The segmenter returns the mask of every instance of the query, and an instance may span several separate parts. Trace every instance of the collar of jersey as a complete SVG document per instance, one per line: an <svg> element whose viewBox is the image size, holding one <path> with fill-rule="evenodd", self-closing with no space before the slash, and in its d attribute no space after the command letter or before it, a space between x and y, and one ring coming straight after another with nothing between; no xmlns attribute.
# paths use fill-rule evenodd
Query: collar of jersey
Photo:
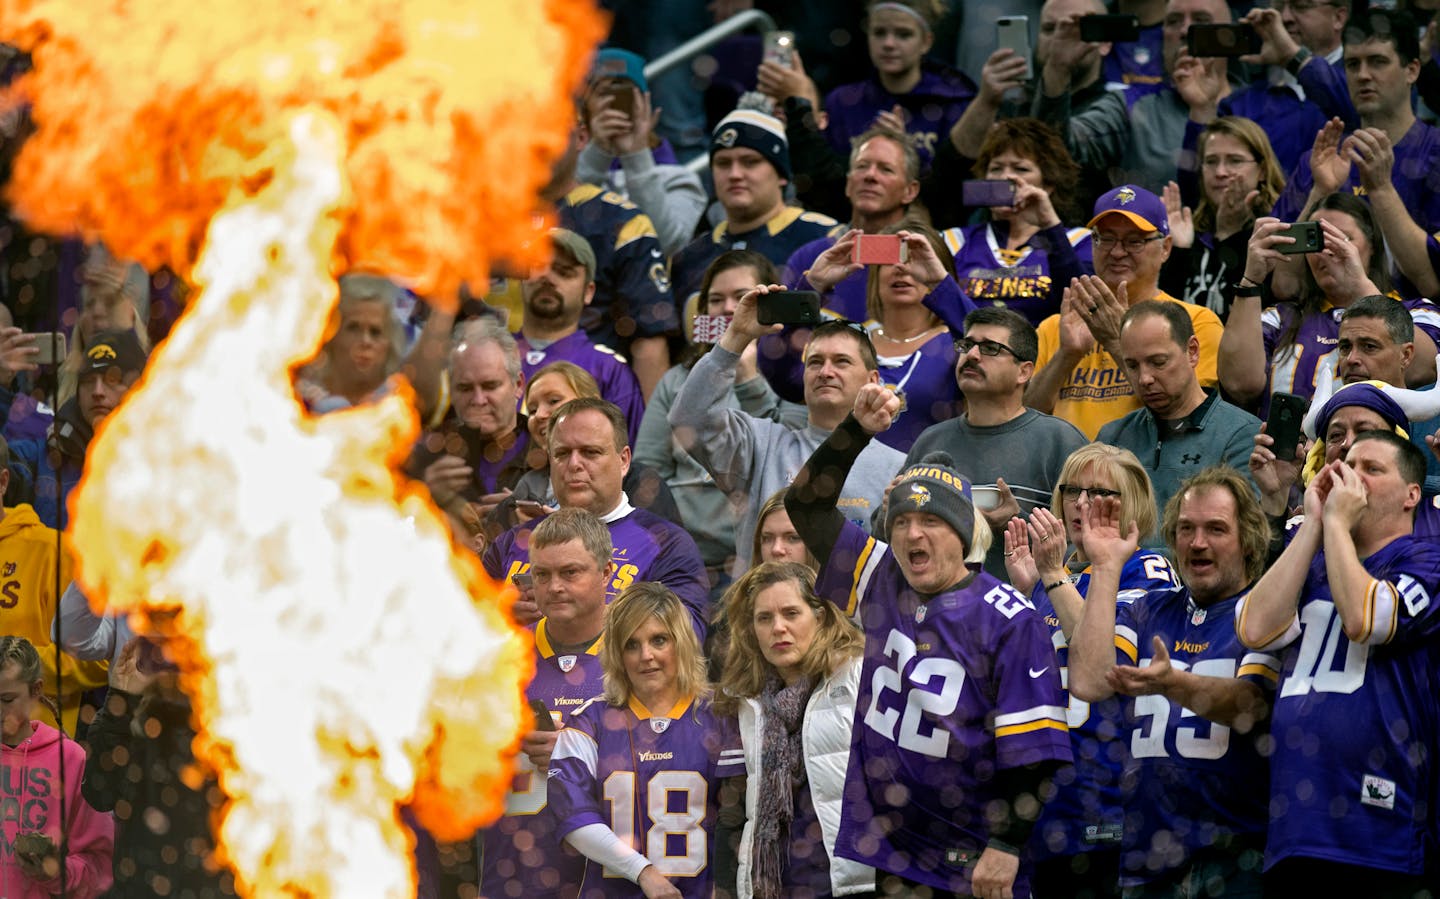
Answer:
<svg viewBox="0 0 1440 899"><path fill-rule="evenodd" d="M681 697L670 711L662 716L655 715L636 697L632 695L629 701L629 707L639 720L647 720L652 717L664 717L672 719L677 719L681 717L695 698L691 696Z"/></svg>
<svg viewBox="0 0 1440 899"><path fill-rule="evenodd" d="M546 631L546 619L542 619L536 624L535 633L535 645L542 658L552 658L555 654ZM602 639L598 636L586 650L585 654L595 656L599 654Z"/></svg>

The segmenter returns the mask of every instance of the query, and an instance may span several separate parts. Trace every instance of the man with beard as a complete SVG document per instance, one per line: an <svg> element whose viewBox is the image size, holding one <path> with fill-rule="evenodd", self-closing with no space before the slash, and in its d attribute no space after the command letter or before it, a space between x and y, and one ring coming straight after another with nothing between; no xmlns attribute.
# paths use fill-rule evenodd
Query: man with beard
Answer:
<svg viewBox="0 0 1440 899"><path fill-rule="evenodd" d="M965 316L965 337L957 342L956 377L967 407L961 416L931 426L916 439L901 470L908 469L933 451L948 453L975 487L993 487L999 492L999 505L979 511L993 530L1001 533L1009 519L1047 505L1067 456L1087 442L1083 434L1068 422L1024 406L1024 390L1034 372L1038 343L1034 327L1019 313L998 307L983 307ZM985 559L985 569L999 578L1006 578L1003 556L1003 541L994 541Z"/></svg>
<svg viewBox="0 0 1440 899"><path fill-rule="evenodd" d="M528 381L542 366L559 361L570 361L595 377L603 398L621 408L630 424L629 442L635 442L644 410L644 401L638 380L625 359L609 347L595 343L579 327L581 313L594 297L596 256L587 240L572 231L556 227L549 233L555 252L549 264L521 284L525 312L521 330L514 335L520 354L523 375Z"/></svg>
<svg viewBox="0 0 1440 899"><path fill-rule="evenodd" d="M1267 817L1267 767L1261 723L1268 714L1281 664L1275 656L1247 650L1236 634L1234 612L1264 568L1269 526L1250 485L1236 470L1224 465L1208 468L1186 481L1166 507L1162 531L1175 557L1183 586L1151 591L1126 603L1116 600L1122 568L1136 551L1140 532L1135 522L1122 520L1118 498L1091 499L1082 519L1083 542L1092 566L1088 591L1069 648L1068 685L1073 697L1092 703L1124 695L1126 726L1121 735L1131 750L1123 777L1125 814L1120 885L1128 897L1189 896L1187 884L1207 896L1259 897L1261 856Z"/></svg>

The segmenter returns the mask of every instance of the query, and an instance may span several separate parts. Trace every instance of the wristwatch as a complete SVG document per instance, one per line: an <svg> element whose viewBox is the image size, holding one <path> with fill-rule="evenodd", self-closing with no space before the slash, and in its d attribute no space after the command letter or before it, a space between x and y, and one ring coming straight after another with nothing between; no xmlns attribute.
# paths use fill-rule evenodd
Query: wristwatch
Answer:
<svg viewBox="0 0 1440 899"><path fill-rule="evenodd" d="M1293 76L1298 77L1301 68L1314 54L1307 48L1302 45L1295 54L1285 65L1285 69Z"/></svg>

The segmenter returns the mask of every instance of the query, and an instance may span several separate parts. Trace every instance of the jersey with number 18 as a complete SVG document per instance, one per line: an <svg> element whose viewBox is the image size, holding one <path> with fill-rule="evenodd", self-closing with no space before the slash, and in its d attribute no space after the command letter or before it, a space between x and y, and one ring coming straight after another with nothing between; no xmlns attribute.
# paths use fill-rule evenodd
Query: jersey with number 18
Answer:
<svg viewBox="0 0 1440 899"><path fill-rule="evenodd" d="M586 825L603 824L652 863L686 899L710 899L713 886L714 833L721 779L745 774L744 755L735 718L717 716L707 702L685 699L676 708L652 713L634 698L628 707L617 708L598 698L576 712L560 736L551 759L549 795L562 837ZM579 899L641 899L643 891L623 877L587 859Z"/></svg>
<svg viewBox="0 0 1440 899"><path fill-rule="evenodd" d="M989 840L986 805L1001 798L994 783L997 770L1072 759L1059 666L1045 622L1027 597L985 572L974 573L957 588L929 597L908 586L889 547L847 522L820 576L816 590L851 615L858 613L866 641L836 853L932 887L969 895L971 870ZM1024 866L1013 888L1016 899L1030 895Z"/></svg>

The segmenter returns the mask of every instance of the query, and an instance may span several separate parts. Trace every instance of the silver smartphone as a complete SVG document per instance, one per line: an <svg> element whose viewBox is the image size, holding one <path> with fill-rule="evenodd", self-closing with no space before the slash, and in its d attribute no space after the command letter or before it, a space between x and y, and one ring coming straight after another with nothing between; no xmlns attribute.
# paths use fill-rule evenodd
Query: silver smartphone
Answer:
<svg viewBox="0 0 1440 899"><path fill-rule="evenodd" d="M1002 16L997 19L997 49L1010 49L1027 62L1025 75L1027 79L1033 77L1033 58L1027 16Z"/></svg>
<svg viewBox="0 0 1440 899"><path fill-rule="evenodd" d="M35 361L40 365L57 365L64 361L67 352L66 337L63 332L44 332L34 334L36 339L35 345L39 351Z"/></svg>

